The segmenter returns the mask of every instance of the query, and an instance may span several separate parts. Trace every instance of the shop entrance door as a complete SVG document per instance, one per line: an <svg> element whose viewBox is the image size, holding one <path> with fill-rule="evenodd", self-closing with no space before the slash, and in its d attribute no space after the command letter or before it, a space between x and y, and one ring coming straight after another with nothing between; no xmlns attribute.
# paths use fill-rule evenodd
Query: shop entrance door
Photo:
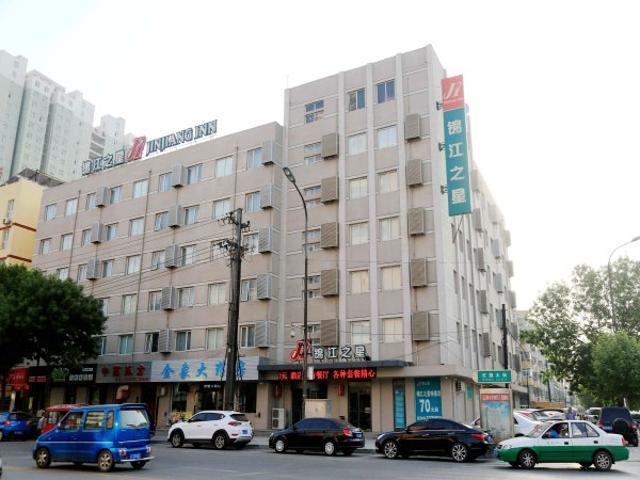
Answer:
<svg viewBox="0 0 640 480"><path fill-rule="evenodd" d="M151 421L156 426L157 416L157 411L158 401L156 397L156 384L141 384L141 395L140 402L146 404L148 413Z"/></svg>
<svg viewBox="0 0 640 480"><path fill-rule="evenodd" d="M371 431L371 388L370 384L349 384L349 422L362 430Z"/></svg>

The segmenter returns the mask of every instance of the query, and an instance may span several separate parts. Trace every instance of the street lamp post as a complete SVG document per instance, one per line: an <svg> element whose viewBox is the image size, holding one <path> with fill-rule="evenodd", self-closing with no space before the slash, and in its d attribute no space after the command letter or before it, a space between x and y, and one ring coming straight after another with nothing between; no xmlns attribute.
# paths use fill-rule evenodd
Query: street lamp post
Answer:
<svg viewBox="0 0 640 480"><path fill-rule="evenodd" d="M308 216L306 204L304 197L298 186L294 175L290 168L285 166L283 171L287 179L292 183L300 197L303 206L305 223L304 228L304 237L303 247L304 263L303 316L303 374L302 378L303 414L307 398L307 392L308 346L308 254L307 250L308 232Z"/></svg>
<svg viewBox="0 0 640 480"><path fill-rule="evenodd" d="M613 256L616 251L623 247L640 240L640 236L636 236L630 240L618 246L612 250L609 256L607 267L608 279L608 285L610 306L611 312L612 328L615 333L617 328L617 324L615 316L614 296L613 293L612 280L611 261Z"/></svg>

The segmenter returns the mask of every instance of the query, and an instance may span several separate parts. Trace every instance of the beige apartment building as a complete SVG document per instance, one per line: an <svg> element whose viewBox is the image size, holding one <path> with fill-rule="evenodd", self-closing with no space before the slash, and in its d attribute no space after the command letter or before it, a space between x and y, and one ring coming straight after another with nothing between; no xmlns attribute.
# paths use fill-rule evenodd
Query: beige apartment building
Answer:
<svg viewBox="0 0 640 480"><path fill-rule="evenodd" d="M224 376L229 268L220 240L231 237L231 226L218 221L228 211L240 207L251 224L243 239L248 251L243 262L240 316L239 408L248 413L257 428L274 428L302 417L301 363L295 355L302 337L304 249L309 255L309 329L315 378L310 382L310 398L329 400L332 412L367 430L379 431L398 427L428 416L445 416L468 422L479 415L479 387L473 382L474 370L502 368L501 308L504 303L510 320L516 297L509 286L514 269L507 253L511 238L503 217L476 167L472 173L474 212L463 217L448 217L443 153L438 149L443 137L440 82L446 73L430 46L285 90L284 127L273 123L195 144L93 174L44 192L33 266L84 284L86 291L103 300L108 320L99 358L87 368L88 376L69 376L52 389L51 401L141 401L149 404L160 425L171 413L221 407ZM304 215L299 196L281 172L289 165L304 195L309 215L309 234L304 237ZM510 367L520 368L516 323L509 322ZM516 397L527 391L516 385Z"/></svg>

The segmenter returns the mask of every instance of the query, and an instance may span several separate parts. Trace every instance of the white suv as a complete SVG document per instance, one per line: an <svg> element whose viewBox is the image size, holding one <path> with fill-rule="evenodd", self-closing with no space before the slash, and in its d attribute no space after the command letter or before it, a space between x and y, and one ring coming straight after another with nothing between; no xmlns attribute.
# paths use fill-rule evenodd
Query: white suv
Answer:
<svg viewBox="0 0 640 480"><path fill-rule="evenodd" d="M216 449L222 449L229 445L241 448L245 447L253 438L253 431L251 423L243 413L232 411L218 411L208 410L199 412L186 421L173 424L168 433L167 439L174 448L179 448L185 443L190 443L195 447L211 442Z"/></svg>

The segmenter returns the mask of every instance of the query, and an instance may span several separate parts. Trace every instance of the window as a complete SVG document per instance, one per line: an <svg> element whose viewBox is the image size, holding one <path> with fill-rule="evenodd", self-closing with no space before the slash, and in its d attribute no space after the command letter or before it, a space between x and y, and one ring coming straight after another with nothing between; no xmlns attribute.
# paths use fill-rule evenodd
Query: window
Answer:
<svg viewBox="0 0 640 480"><path fill-rule="evenodd" d="M154 226L154 231L160 231L167 228L168 226L168 212L164 211L166 212L160 212L155 215Z"/></svg>
<svg viewBox="0 0 640 480"><path fill-rule="evenodd" d="M57 209L56 204L50 204L52 205L47 205L45 208L44 216L44 220L47 221L51 220L55 218Z"/></svg>
<svg viewBox="0 0 640 480"><path fill-rule="evenodd" d="M81 231L81 246L86 246L90 244L91 240L91 229L86 229Z"/></svg>
<svg viewBox="0 0 640 480"><path fill-rule="evenodd" d="M191 330L187 330L183 331L176 331L176 351L187 351L191 349Z"/></svg>
<svg viewBox="0 0 640 480"><path fill-rule="evenodd" d="M243 236L242 242L245 249L245 254L248 255L258 254L258 233L250 233L252 234L247 234Z"/></svg>
<svg viewBox="0 0 640 480"><path fill-rule="evenodd" d="M217 220L223 218L231 209L231 203L229 198L224 198L226 199L217 200L213 202L213 218Z"/></svg>
<svg viewBox="0 0 640 480"><path fill-rule="evenodd" d="M397 145L397 138L396 127L394 124L393 126L381 128L376 131L377 135L377 148L380 149L390 147Z"/></svg>
<svg viewBox="0 0 640 480"><path fill-rule="evenodd" d="M50 253L51 249L51 238L47 238L49 239L43 239L40 241L39 250L39 254L44 255Z"/></svg>
<svg viewBox="0 0 640 480"><path fill-rule="evenodd" d="M195 184L201 180L202 176L202 171L203 167L202 164L198 164L187 167L187 185Z"/></svg>
<svg viewBox="0 0 640 480"><path fill-rule="evenodd" d="M4 250L5 249L8 247L8 243L10 230L9 229L5 229L2 234L2 244L0 248Z"/></svg>
<svg viewBox="0 0 640 480"><path fill-rule="evenodd" d="M324 100L317 100L319 101L312 102L305 105L305 123L311 123L316 121L322 118L324 109Z"/></svg>
<svg viewBox="0 0 640 480"><path fill-rule="evenodd" d="M85 281L87 277L87 264L80 264L79 266L78 264L77 280L78 282L83 281Z"/></svg>
<svg viewBox="0 0 640 480"><path fill-rule="evenodd" d="M217 259L225 258L226 253L226 249L222 247L222 242L219 240L211 242L211 244L210 261L219 260Z"/></svg>
<svg viewBox="0 0 640 480"><path fill-rule="evenodd" d="M370 343L370 321L353 321L350 323L351 333L351 342L353 345L366 344Z"/></svg>
<svg viewBox="0 0 640 480"><path fill-rule="evenodd" d="M379 83L376 85L377 91L377 103L383 103L395 99L395 83L394 79Z"/></svg>
<svg viewBox="0 0 640 480"><path fill-rule="evenodd" d="M65 251L69 250L72 248L73 240L73 236L72 232L67 234L63 234L61 237L60 248L60 250Z"/></svg>
<svg viewBox="0 0 640 480"><path fill-rule="evenodd" d="M181 247L181 265L184 266L189 265L194 263L195 259L195 245L189 245Z"/></svg>
<svg viewBox="0 0 640 480"><path fill-rule="evenodd" d="M198 218L199 208L198 206L189 206L191 207L186 207L184 211L185 219L185 225L189 225L194 224L196 223Z"/></svg>
<svg viewBox="0 0 640 480"><path fill-rule="evenodd" d="M194 287L183 287L177 289L178 297L178 308L191 307L194 305Z"/></svg>
<svg viewBox="0 0 640 480"><path fill-rule="evenodd" d="M360 222L362 223L349 224L349 237L350 245L355 245L364 244L368 242L368 222Z"/></svg>
<svg viewBox="0 0 640 480"><path fill-rule="evenodd" d="M56 274L58 279L61 280L66 280L69 276L69 268L67 267L63 267L65 268L58 268Z"/></svg>
<svg viewBox="0 0 640 480"><path fill-rule="evenodd" d="M60 429L67 431L80 431L81 423L84 412L71 412L65 416L60 425Z"/></svg>
<svg viewBox="0 0 640 480"><path fill-rule="evenodd" d="M90 210L96 207L96 193L90 193L86 195L85 204L85 210Z"/></svg>
<svg viewBox="0 0 640 480"><path fill-rule="evenodd" d="M226 283L222 282L223 283L215 283L209 285L209 305L218 305L226 303Z"/></svg>
<svg viewBox="0 0 640 480"><path fill-rule="evenodd" d="M368 181L366 177L361 177L363 178L358 178L349 180L349 198L352 199L365 198L368 194Z"/></svg>
<svg viewBox="0 0 640 480"><path fill-rule="evenodd" d="M162 291L150 291L148 299L148 311L157 311L161 310Z"/></svg>
<svg viewBox="0 0 640 480"><path fill-rule="evenodd" d="M308 144L304 146L304 161L305 165L312 165L322 160L321 153L321 142L315 142L317 143Z"/></svg>
<svg viewBox="0 0 640 480"><path fill-rule="evenodd" d="M248 301L255 300L257 297L257 281L254 277L253 279L248 279L242 280L241 285L241 301L245 302Z"/></svg>
<svg viewBox="0 0 640 480"><path fill-rule="evenodd" d="M347 93L348 99L348 111L352 111L364 108L365 106L365 90L366 89L363 88Z"/></svg>
<svg viewBox="0 0 640 480"><path fill-rule="evenodd" d="M225 346L224 333L224 329L220 327L213 328L207 328L207 339L206 350L214 350L222 348Z"/></svg>
<svg viewBox="0 0 640 480"><path fill-rule="evenodd" d="M348 137L348 142L347 149L349 155L354 155L365 152L367 149L367 137L366 133L359 133L361 134L352 135Z"/></svg>
<svg viewBox="0 0 640 480"><path fill-rule="evenodd" d="M386 241L395 239L399 238L400 234L400 226L399 217L390 217L392 218L379 219L379 232L381 241Z"/></svg>
<svg viewBox="0 0 640 480"><path fill-rule="evenodd" d="M158 187L158 191L161 192L165 192L170 190L172 185L172 174L170 173L167 173L159 175Z"/></svg>
<svg viewBox="0 0 640 480"><path fill-rule="evenodd" d="M6 218L7 218L11 219L13 215L14 210L14 206L15 202L14 199L10 199L7 203Z"/></svg>
<svg viewBox="0 0 640 480"><path fill-rule="evenodd" d="M105 336L100 336L99 338L98 336L98 341L99 349L98 347L99 355L105 355L107 352L107 337Z"/></svg>
<svg viewBox="0 0 640 480"><path fill-rule="evenodd" d="M306 249L307 253L315 251L320 249L321 232L318 228L318 230L311 230L307 232L307 240L302 247Z"/></svg>
<svg viewBox="0 0 640 480"><path fill-rule="evenodd" d="M599 435L588 423L584 422L578 422L574 423L571 423L572 437L575 438L599 437Z"/></svg>
<svg viewBox="0 0 640 480"><path fill-rule="evenodd" d="M359 271L355 271L349 272L350 288L350 293L354 294L358 294L365 293L369 292L369 274L368 270L361 270Z"/></svg>
<svg viewBox="0 0 640 480"><path fill-rule="evenodd" d="M109 312L109 298L102 298L97 300L101 303L102 312L104 316L108 316Z"/></svg>
<svg viewBox="0 0 640 480"><path fill-rule="evenodd" d="M65 202L65 216L68 216L75 215L77 211L78 201L77 197L72 199L70 199Z"/></svg>
<svg viewBox="0 0 640 480"><path fill-rule="evenodd" d="M152 252L151 265L151 270L155 270L163 266L164 266L165 260L165 250L158 250L160 251L156 251Z"/></svg>
<svg viewBox="0 0 640 480"><path fill-rule="evenodd" d="M144 217L134 219L130 220L129 225L129 236L133 236L140 235L143 233L144 229Z"/></svg>
<svg viewBox="0 0 640 480"><path fill-rule="evenodd" d="M396 169L391 171L383 172L378 174L378 193L385 193L394 191L398 190L398 178Z"/></svg>
<svg viewBox="0 0 640 480"><path fill-rule="evenodd" d="M123 355L124 354L131 354L132 352L132 347L133 335L129 334L125 335L120 335L119 338L119 354Z"/></svg>
<svg viewBox="0 0 640 480"><path fill-rule="evenodd" d="M105 236L107 241L114 240L117 236L117 229L118 223L113 223L115 224L106 225L106 232Z"/></svg>
<svg viewBox="0 0 640 480"><path fill-rule="evenodd" d="M119 203L122 199L122 186L117 186L110 189L110 204L114 204Z"/></svg>
<svg viewBox="0 0 640 480"><path fill-rule="evenodd" d="M240 347L246 348L255 347L255 325L240 325Z"/></svg>
<svg viewBox="0 0 640 480"><path fill-rule="evenodd" d="M260 206L260 193L258 190L257 192L247 193L245 197L245 210L248 212L252 212L259 211L261 207Z"/></svg>
<svg viewBox="0 0 640 480"><path fill-rule="evenodd" d="M307 291L309 299L318 298L322 295L320 293L321 281L321 275L307 275ZM304 275L301 279L301 287L302 285L301 294L301 298L304 299Z"/></svg>
<svg viewBox="0 0 640 480"><path fill-rule="evenodd" d="M145 342L144 353L151 353L158 352L159 348L159 332L145 333Z"/></svg>
<svg viewBox="0 0 640 480"><path fill-rule="evenodd" d="M395 318L382 318L383 340L384 343L388 343L401 342L403 339L403 320L400 316Z"/></svg>
<svg viewBox="0 0 640 480"><path fill-rule="evenodd" d="M380 268L381 278L381 282L382 290L397 290L401 288L401 270L400 266L389 266Z"/></svg>
<svg viewBox="0 0 640 480"><path fill-rule="evenodd" d="M110 277L113 275L113 268L114 262L113 258L108 260L104 260L102 263L102 276L103 278Z"/></svg>
<svg viewBox="0 0 640 480"><path fill-rule="evenodd" d="M256 168L262 165L262 148L256 148L248 151L247 153L246 168L247 170L251 169Z"/></svg>
<svg viewBox="0 0 640 480"><path fill-rule="evenodd" d="M215 165L215 174L216 178L232 175L233 173L233 157L229 156L221 159L217 159Z"/></svg>
<svg viewBox="0 0 640 480"><path fill-rule="evenodd" d="M321 186L314 186L303 189L303 193L304 197L307 208L313 208L321 205L320 199L321 193Z"/></svg>
<svg viewBox="0 0 640 480"><path fill-rule="evenodd" d="M140 271L141 263L141 256L139 255L133 255L135 256L130 256L126 258L126 274L130 274L135 273Z"/></svg>
<svg viewBox="0 0 640 480"><path fill-rule="evenodd" d="M134 182L133 187L133 197L134 199L142 197L148 194L148 181L149 180L145 179Z"/></svg>
<svg viewBox="0 0 640 480"><path fill-rule="evenodd" d="M137 305L137 294L128 294L122 296L122 314L131 314L135 313Z"/></svg>
<svg viewBox="0 0 640 480"><path fill-rule="evenodd" d="M240 411L250 413L255 413L257 410L257 382L240 382L238 387L239 407ZM233 418L239 421L245 421L248 419L242 414L242 418L237 418L237 415L232 415Z"/></svg>

